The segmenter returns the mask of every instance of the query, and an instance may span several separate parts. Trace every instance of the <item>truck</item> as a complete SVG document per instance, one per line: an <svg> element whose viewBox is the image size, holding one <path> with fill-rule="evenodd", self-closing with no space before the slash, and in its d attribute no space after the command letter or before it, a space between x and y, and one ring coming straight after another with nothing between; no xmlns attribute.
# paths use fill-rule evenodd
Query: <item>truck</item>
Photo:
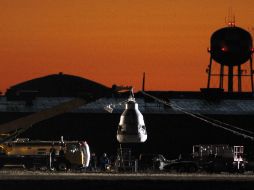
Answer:
<svg viewBox="0 0 254 190"><path fill-rule="evenodd" d="M247 162L244 157L244 146L232 146L223 144L217 145L203 145L193 145L192 152L189 156L183 156L180 154L178 158L170 160L166 159L163 155L159 154L141 154L139 158L139 162L140 170L145 171L150 170L154 171L171 172L180 172L178 173L184 172L188 173L201 172L217 173L222 172L240 172L238 173L244 172Z"/></svg>
<svg viewBox="0 0 254 190"><path fill-rule="evenodd" d="M17 139L0 144L0 167L11 165L18 165L23 166L28 169L47 169L52 170L65 171L69 169L80 169L88 167L90 159L90 152L88 144L84 141L64 141L62 137L60 141L43 141L24 139Z"/></svg>
<svg viewBox="0 0 254 190"><path fill-rule="evenodd" d="M193 160L197 162L199 166L199 168L205 171L212 172L223 172L221 171L230 172L242 172L246 169L245 168L247 162L244 157L244 146L240 145L236 146L232 146L223 144L219 145L194 145L193 148L193 152L192 154Z"/></svg>

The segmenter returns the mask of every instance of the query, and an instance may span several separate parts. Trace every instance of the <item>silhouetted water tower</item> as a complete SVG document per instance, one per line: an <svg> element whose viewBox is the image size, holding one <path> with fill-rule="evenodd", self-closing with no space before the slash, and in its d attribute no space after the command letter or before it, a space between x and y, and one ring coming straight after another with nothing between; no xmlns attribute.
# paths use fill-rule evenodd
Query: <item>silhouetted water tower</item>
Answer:
<svg viewBox="0 0 254 190"><path fill-rule="evenodd" d="M222 28L214 32L211 37L210 42L210 48L208 51L210 54L210 62L208 68L208 81L207 88L210 88L210 84L211 76L216 76L220 77L219 88L223 89L223 81L225 76L229 77L228 78L228 92L233 92L234 81L234 77L238 77L238 92L242 92L242 76L246 76L250 77L252 93L253 91L253 80L252 57L253 49L252 42L252 38L249 32L239 27L236 27L234 24L227 27ZM213 60L220 64L220 74L212 74L212 64ZM241 65L247 62L248 60L250 64L250 69L249 74L243 74L241 69ZM228 72L226 75L224 72L224 67L228 67ZM237 67L237 72L238 73L234 74L234 67Z"/></svg>

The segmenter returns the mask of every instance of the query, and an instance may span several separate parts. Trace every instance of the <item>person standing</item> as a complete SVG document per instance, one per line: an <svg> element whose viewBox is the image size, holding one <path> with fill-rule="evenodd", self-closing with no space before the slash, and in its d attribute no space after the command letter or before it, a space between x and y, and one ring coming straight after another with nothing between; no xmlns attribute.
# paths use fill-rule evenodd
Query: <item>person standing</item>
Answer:
<svg viewBox="0 0 254 190"><path fill-rule="evenodd" d="M100 167L101 171L106 171L108 166L109 166L110 162L108 157L106 153L103 153L103 154L100 159Z"/></svg>
<svg viewBox="0 0 254 190"><path fill-rule="evenodd" d="M97 171L97 157L95 153L93 153L91 154L90 165L90 170L93 171Z"/></svg>

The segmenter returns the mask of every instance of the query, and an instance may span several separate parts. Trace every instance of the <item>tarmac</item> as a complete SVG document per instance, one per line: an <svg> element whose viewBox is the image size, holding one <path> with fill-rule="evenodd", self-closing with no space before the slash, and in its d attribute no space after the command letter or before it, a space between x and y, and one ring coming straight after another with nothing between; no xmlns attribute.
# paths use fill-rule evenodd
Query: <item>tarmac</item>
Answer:
<svg viewBox="0 0 254 190"><path fill-rule="evenodd" d="M144 189L148 190L171 189L175 190L176 189L183 190L187 189L204 190L217 189L215 190L224 189L231 190L254 189L254 173L234 174L226 174L228 173L218 174L196 173L190 174L184 173L180 174L172 173L105 173L71 172L58 172L38 171L16 170L0 170L0 189L24 189L43 190L47 189L56 190L60 189L65 190L65 189L72 190L84 189L99 190L140 190Z"/></svg>

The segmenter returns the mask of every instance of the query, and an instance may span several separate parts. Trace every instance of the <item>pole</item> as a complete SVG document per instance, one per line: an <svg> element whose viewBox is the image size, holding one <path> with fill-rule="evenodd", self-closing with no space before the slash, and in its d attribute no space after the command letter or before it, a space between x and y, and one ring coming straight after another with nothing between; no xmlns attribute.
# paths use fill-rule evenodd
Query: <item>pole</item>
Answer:
<svg viewBox="0 0 254 190"><path fill-rule="evenodd" d="M250 70L251 84L251 88L253 94L254 92L253 79L253 69L252 60L252 56L251 54L250 61Z"/></svg>
<svg viewBox="0 0 254 190"><path fill-rule="evenodd" d="M228 66L228 92L233 92L233 66Z"/></svg>
<svg viewBox="0 0 254 190"><path fill-rule="evenodd" d="M221 64L220 71L220 81L219 88L223 89L223 85L224 73L224 65Z"/></svg>
<svg viewBox="0 0 254 190"><path fill-rule="evenodd" d="M241 65L238 65L238 92L241 92L242 90L242 79L241 81L242 74L241 69Z"/></svg>
<svg viewBox="0 0 254 190"><path fill-rule="evenodd" d="M208 79L207 88L210 88L210 81L211 77L212 63L212 56L210 56L210 60L208 68Z"/></svg>

